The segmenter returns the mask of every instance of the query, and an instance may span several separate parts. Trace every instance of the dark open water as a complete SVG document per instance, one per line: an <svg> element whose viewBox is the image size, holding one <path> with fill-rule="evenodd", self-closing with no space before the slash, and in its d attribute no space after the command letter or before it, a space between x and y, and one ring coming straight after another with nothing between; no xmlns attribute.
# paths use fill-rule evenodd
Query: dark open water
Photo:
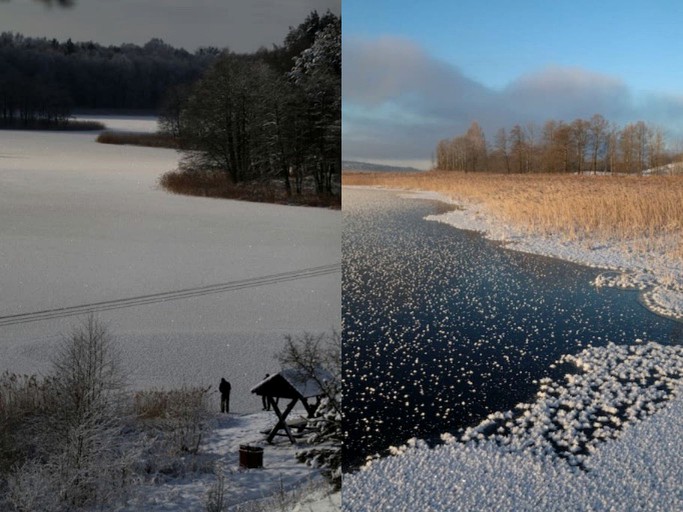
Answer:
<svg viewBox="0 0 683 512"><path fill-rule="evenodd" d="M683 324L654 315L639 304L637 292L594 288L590 283L601 270L507 250L475 233L422 219L427 215L443 211L447 206L434 201L402 199L391 192L344 190L342 306L345 432L344 469L356 467L368 454L383 453L389 446L403 444L409 438L437 439L440 434L475 424L492 412L510 409L520 402L530 400L537 388L533 381L546 376L558 378L569 370L550 366L563 354L577 352L588 345L629 344L638 338L666 343L683 343Z"/></svg>

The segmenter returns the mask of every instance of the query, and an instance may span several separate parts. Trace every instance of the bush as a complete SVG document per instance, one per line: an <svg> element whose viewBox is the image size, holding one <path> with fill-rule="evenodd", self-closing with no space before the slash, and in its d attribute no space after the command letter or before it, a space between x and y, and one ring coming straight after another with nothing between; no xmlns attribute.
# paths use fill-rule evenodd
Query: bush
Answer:
<svg viewBox="0 0 683 512"><path fill-rule="evenodd" d="M0 378L0 474L7 473L13 465L26 457L29 450L30 438L25 431L33 418L45 410L48 399L45 392L49 386L49 379L41 379L34 375L21 375L5 372Z"/></svg>
<svg viewBox="0 0 683 512"><path fill-rule="evenodd" d="M136 392L134 396L134 410L137 417L143 420L148 420L151 426L165 433L173 451L180 453L186 452L194 454L198 453L203 433L207 429L209 416L208 394L211 387L203 388L184 386L177 390L151 390Z"/></svg>
<svg viewBox="0 0 683 512"><path fill-rule="evenodd" d="M106 127L102 123L95 121L73 120L74 119L62 120L55 120L39 119L28 121L16 119L11 122L5 121L0 121L0 128L4 129L19 130L38 130L71 131L93 131L102 130Z"/></svg>
<svg viewBox="0 0 683 512"><path fill-rule="evenodd" d="M159 133L113 132L115 131L104 131L97 137L96 141L100 143L120 145L134 145L148 147L165 148L178 149L180 146L180 141L171 135Z"/></svg>
<svg viewBox="0 0 683 512"><path fill-rule="evenodd" d="M121 435L124 416L123 377L112 338L105 327L91 315L62 342L53 361L53 371L40 393L39 408L32 421L21 433L23 440L30 440L31 456L23 464L19 462L8 478L8 505L17 510L62 510L94 506L111 502L118 498L133 478L132 468L138 456L134 446L122 442Z"/></svg>
<svg viewBox="0 0 683 512"><path fill-rule="evenodd" d="M316 380L324 394L313 418L309 418L307 425L311 432L305 441L314 446L297 453L297 459L312 466L321 468L323 474L337 491L341 488L341 455L343 434L342 423L341 360L341 341L338 332L317 334L305 333L299 337L285 336L286 345L277 358L283 367L296 369L311 379ZM333 376L332 381L320 381L318 369L327 369Z"/></svg>
<svg viewBox="0 0 683 512"><path fill-rule="evenodd" d="M170 192L178 194L207 197L211 197L280 204L329 208L337 209L341 208L341 195L318 194L312 190L306 190L299 194L288 195L281 181L277 180L267 181L247 181L236 184L232 183L226 173L219 171L199 171L191 169L166 172L159 179L160 186Z"/></svg>
<svg viewBox="0 0 683 512"><path fill-rule="evenodd" d="M205 506L206 512L222 512L225 510L226 502L226 497L225 478L223 474L218 474L216 482L210 487L205 497Z"/></svg>

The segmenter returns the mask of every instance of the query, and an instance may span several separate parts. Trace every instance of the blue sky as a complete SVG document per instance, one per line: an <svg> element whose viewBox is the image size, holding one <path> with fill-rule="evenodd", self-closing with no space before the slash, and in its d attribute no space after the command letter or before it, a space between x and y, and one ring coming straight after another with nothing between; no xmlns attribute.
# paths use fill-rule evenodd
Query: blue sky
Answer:
<svg viewBox="0 0 683 512"><path fill-rule="evenodd" d="M683 139L683 40L683 3L671 1L583 1L474 1L468 0L419 2L342 0L344 54L343 69L344 158L377 161L395 161L428 165L432 149L439 139L458 135L475 119L489 132L518 123L542 123L549 118L569 120L598 113L620 125L640 119L665 129L672 142Z"/></svg>

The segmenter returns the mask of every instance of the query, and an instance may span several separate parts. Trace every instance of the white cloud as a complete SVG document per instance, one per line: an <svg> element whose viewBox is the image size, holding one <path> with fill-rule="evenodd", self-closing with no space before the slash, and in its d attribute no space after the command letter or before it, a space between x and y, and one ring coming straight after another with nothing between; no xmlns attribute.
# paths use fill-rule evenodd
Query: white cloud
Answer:
<svg viewBox="0 0 683 512"><path fill-rule="evenodd" d="M622 79L580 68L550 67L519 77L502 90L491 89L466 76L458 67L434 58L415 42L402 38L385 36L377 39L345 38L344 42L343 67L344 140L343 151L345 159L375 158L428 159L438 140L463 133L474 119L492 136L498 128L533 122L539 125L549 119L569 121L599 113L611 121L621 124L641 119L649 123L661 125L672 136L683 135L683 97L653 93L635 94Z"/></svg>

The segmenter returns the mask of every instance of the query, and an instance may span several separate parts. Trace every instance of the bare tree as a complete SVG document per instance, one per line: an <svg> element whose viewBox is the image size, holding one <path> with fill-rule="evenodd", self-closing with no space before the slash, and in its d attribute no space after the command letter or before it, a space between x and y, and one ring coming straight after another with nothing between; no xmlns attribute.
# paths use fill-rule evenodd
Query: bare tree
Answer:
<svg viewBox="0 0 683 512"><path fill-rule="evenodd" d="M501 128L496 132L495 141L495 148L500 154L503 158L505 165L506 172L510 174L510 157L508 145L508 140L505 128Z"/></svg>
<svg viewBox="0 0 683 512"><path fill-rule="evenodd" d="M485 166L487 156L486 147L486 142L484 132L476 121L473 121L470 126L465 136L466 158L465 168L475 172L481 169L481 165Z"/></svg>
<svg viewBox="0 0 683 512"><path fill-rule="evenodd" d="M590 120L589 131L589 149L591 156L591 169L594 175L597 173L598 165L598 157L605 147L607 135L608 123L603 116L599 114L595 114Z"/></svg>
<svg viewBox="0 0 683 512"><path fill-rule="evenodd" d="M632 173L636 172L636 167L638 159L637 138L636 133L637 129L635 124L630 123L621 130L619 138L620 162L622 171L628 173Z"/></svg>
<svg viewBox="0 0 683 512"><path fill-rule="evenodd" d="M522 173L527 170L528 148L525 131L519 124L513 126L510 132L511 155L516 160L518 172Z"/></svg>
<svg viewBox="0 0 683 512"><path fill-rule="evenodd" d="M313 431L307 440L313 447L297 453L298 460L323 469L323 473L337 490L341 487L341 451L343 435L342 424L341 356L341 341L338 332L315 334L306 333L299 337L286 336L284 348L277 358L283 367L293 368L317 382L324 394L313 418L309 418L308 425ZM331 381L321 380L319 368L327 370L333 377Z"/></svg>
<svg viewBox="0 0 683 512"><path fill-rule="evenodd" d="M590 125L588 121L581 119L576 119L571 124L571 133L575 154L576 168L578 173L581 174L584 169L585 157L589 139L589 129Z"/></svg>
<svg viewBox="0 0 683 512"><path fill-rule="evenodd" d="M647 161L648 141L650 137L650 128L642 121L638 121L635 125L635 142L636 160L637 172L642 174L642 172L647 168Z"/></svg>
<svg viewBox="0 0 683 512"><path fill-rule="evenodd" d="M123 398L124 381L113 339L103 324L91 314L64 339L53 361L53 371L44 415L35 427L34 435L35 457L17 469L10 479L10 500L18 510L33 507L37 510L54 510L71 509L108 503L117 499L132 477L132 466L138 455L132 451L125 451L117 441L120 437L122 420L125 415Z"/></svg>
<svg viewBox="0 0 683 512"><path fill-rule="evenodd" d="M648 143L649 167L655 169L662 166L664 164L665 150L665 138L663 130L659 126L651 129Z"/></svg>
<svg viewBox="0 0 683 512"><path fill-rule="evenodd" d="M610 124L606 136L606 167L609 173L614 173L618 166L618 158L620 134L620 130L614 124Z"/></svg>

